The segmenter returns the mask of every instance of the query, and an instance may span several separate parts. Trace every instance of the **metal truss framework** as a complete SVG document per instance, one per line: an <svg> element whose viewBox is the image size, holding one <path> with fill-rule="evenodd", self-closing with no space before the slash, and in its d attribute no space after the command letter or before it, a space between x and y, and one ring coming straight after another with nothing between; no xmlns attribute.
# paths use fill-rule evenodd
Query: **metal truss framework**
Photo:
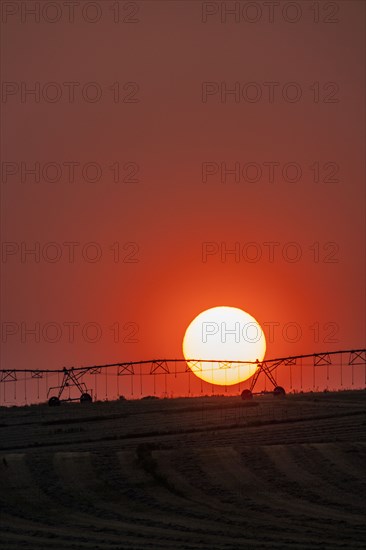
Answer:
<svg viewBox="0 0 366 550"><path fill-rule="evenodd" d="M85 382L79 380L84 376L84 372L78 372L72 368L70 369L64 368L62 372L63 372L63 379L61 385L59 386L50 387L48 390L47 397L48 397L51 391L55 389L59 389L57 397L58 401L62 396L64 390L68 387L74 386L78 389L81 395L88 394L88 390ZM95 369L91 372L95 374ZM68 400L72 400L70 397Z"/></svg>
<svg viewBox="0 0 366 550"><path fill-rule="evenodd" d="M277 386L273 372L281 366L289 367L301 364L304 359L309 360L314 368L321 366L328 366L334 364L333 359L339 364L352 366L357 365L366 365L366 349L358 349L356 350L343 350L301 355L271 359L263 361L245 361L185 359L156 359L130 362L122 362L80 367L72 367L53 370L47 369L32 370L28 369L0 369L0 383L17 382L19 374L23 374L33 379L39 379L48 374L62 373L63 377L61 384L57 386L49 387L47 397L52 390L58 389L57 399L61 398L63 393L67 387L76 387L81 396L87 395L88 389L82 378L87 374L94 375L102 374L107 369L116 368L116 376L151 375L163 374L167 375L198 371L202 370L202 363L208 363L215 364L214 370L226 369L250 364L257 365L257 369L252 377L249 391L253 391L260 376L265 376L273 386ZM184 366L180 371L179 365Z"/></svg>

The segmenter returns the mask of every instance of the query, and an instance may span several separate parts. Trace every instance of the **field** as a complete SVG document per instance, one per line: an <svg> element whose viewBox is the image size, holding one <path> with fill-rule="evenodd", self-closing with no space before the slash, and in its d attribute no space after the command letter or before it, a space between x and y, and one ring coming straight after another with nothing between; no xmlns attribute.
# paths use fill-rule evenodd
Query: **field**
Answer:
<svg viewBox="0 0 366 550"><path fill-rule="evenodd" d="M121 549L141 550L183 549L232 550L240 548L267 549L365 549L366 534L365 515L366 413L365 409L366 391L290 395L283 399L265 395L245 403L237 397L218 397L63 404L53 408L43 405L0 409L0 473L1 549Z"/></svg>

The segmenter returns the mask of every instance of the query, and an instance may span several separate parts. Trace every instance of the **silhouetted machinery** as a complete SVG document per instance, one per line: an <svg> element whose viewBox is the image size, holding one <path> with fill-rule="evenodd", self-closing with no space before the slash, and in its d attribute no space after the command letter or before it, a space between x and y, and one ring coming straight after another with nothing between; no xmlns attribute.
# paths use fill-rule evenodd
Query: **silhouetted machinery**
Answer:
<svg viewBox="0 0 366 550"><path fill-rule="evenodd" d="M275 362L268 364L265 362L261 363L257 360L258 369L254 374L251 382L250 389L244 389L241 394L241 398L244 400L249 400L253 398L253 390L257 382L259 376L262 372L265 375L273 386L273 396L278 397L286 397L286 391L282 386L278 386L274 377L272 374L272 370L275 370L283 360L280 360L281 362ZM289 358L284 361L286 365L290 365L295 364L295 361L289 361L293 358Z"/></svg>
<svg viewBox="0 0 366 550"><path fill-rule="evenodd" d="M278 397L284 397L286 396L286 392L284 388L280 386L275 386L273 390L273 396ZM244 400L249 400L253 398L253 392L249 389L244 389L241 394L241 398Z"/></svg>
<svg viewBox="0 0 366 550"><path fill-rule="evenodd" d="M62 373L63 377L61 385L49 388L47 394L47 399L53 390L58 390L57 395L51 396L48 400L49 406L56 406L65 401L79 401L84 404L92 402L92 392L81 379L85 374L98 375L110 368L116 369L117 380L121 375L136 376L142 380L142 375L172 375L176 377L177 373L189 373L193 372L187 364L192 363L200 364L204 362L215 363L222 363L222 368L228 368L229 363L233 363L236 367L240 363L249 363L244 361L226 361L194 359L154 359L132 362L124 362L73 368L64 368L58 371L50 370L44 370L30 371L26 369L10 369L0 370L0 382L17 382L17 374L22 373L30 374L32 379L40 379L44 373ZM270 383L273 388L272 393L276 398L286 397L286 390L277 384L273 372L279 367L289 367L290 373L293 366L299 365L302 370L302 360L308 360L313 369L313 387L315 387L315 371L318 367L325 366L327 370L327 377L329 381L329 367L333 364L340 364L342 373L342 365L351 367L353 386L353 367L361 364L365 369L365 379L366 377L366 349L356 349L325 352L272 359L252 362L258 367L251 379L249 389L245 389L240 393L243 400L253 399L253 391L260 376L265 377ZM74 397L62 398L66 388L76 390L80 393L79 397ZM182 365L182 370L177 370L178 365Z"/></svg>
<svg viewBox="0 0 366 550"><path fill-rule="evenodd" d="M241 398L244 400L249 400L253 398L253 390L255 386L260 375L264 374L273 386L273 396L278 397L286 397L286 391L282 386L278 386L276 381L272 373L279 365L284 364L287 366L296 364L296 357L290 358L281 359L268 362L262 362L256 361L258 368L254 374L251 381L250 389L244 389L241 394Z"/></svg>
<svg viewBox="0 0 366 550"><path fill-rule="evenodd" d="M64 367L63 372L63 379L61 385L49 388L47 398L52 390L58 389L58 395L50 397L48 401L49 406L59 406L61 402L80 401L80 403L88 403L92 402L92 397L85 383L79 380L83 375L85 373L81 372L75 373L73 368L68 369ZM80 392L80 397L73 398L69 397L67 398L61 399L63 393L66 388L71 386L76 387Z"/></svg>

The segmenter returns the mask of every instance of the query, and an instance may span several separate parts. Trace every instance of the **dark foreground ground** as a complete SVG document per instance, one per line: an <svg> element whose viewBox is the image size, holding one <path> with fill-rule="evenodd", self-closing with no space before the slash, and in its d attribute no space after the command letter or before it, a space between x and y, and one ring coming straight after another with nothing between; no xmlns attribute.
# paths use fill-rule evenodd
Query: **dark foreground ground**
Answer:
<svg viewBox="0 0 366 550"><path fill-rule="evenodd" d="M248 403L236 398L225 397L84 404L64 404L60 407L36 406L0 410L0 549L126 549L141 550L180 549L235 550L239 548L272 549L366 549L365 509L366 417L366 392L341 392L337 393L296 395L281 399L265 396Z"/></svg>

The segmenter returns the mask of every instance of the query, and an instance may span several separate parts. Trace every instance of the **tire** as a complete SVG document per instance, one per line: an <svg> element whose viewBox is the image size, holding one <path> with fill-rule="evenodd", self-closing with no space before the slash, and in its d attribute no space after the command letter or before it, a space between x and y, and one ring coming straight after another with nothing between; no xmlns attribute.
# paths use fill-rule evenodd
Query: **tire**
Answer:
<svg viewBox="0 0 366 550"><path fill-rule="evenodd" d="M284 388L280 386L276 386L273 391L273 395L276 397L284 397L286 396L286 392Z"/></svg>
<svg viewBox="0 0 366 550"><path fill-rule="evenodd" d="M253 395L251 391L252 390L246 389L242 391L241 395L241 399L244 400L249 400L253 399Z"/></svg>
<svg viewBox="0 0 366 550"><path fill-rule="evenodd" d="M56 396L52 396L49 400L48 402L49 406L53 407L54 406L59 406L60 404L60 399Z"/></svg>
<svg viewBox="0 0 366 550"><path fill-rule="evenodd" d="M90 394L86 393L83 393L80 397L80 402L83 403L90 403L92 402L92 398Z"/></svg>

